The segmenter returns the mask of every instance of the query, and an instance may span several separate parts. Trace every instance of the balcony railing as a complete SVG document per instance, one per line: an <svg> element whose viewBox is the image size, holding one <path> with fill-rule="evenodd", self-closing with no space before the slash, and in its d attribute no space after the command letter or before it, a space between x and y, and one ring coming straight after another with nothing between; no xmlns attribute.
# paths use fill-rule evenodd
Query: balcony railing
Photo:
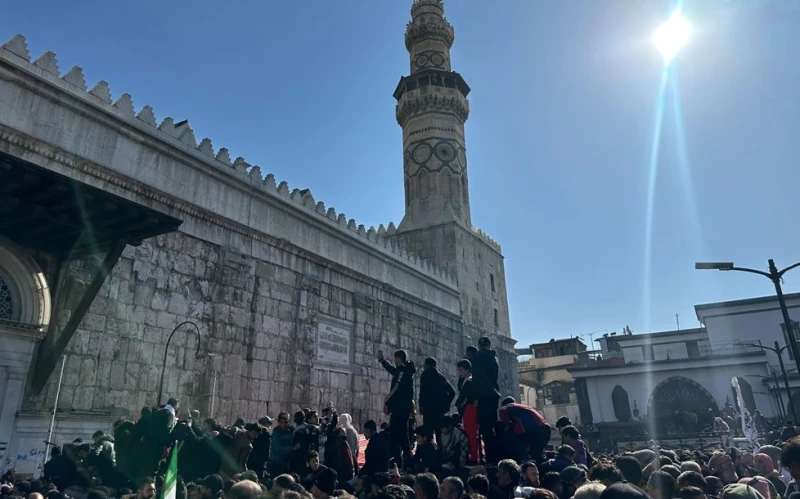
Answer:
<svg viewBox="0 0 800 499"><path fill-rule="evenodd" d="M687 346L673 349L665 348L659 348L659 344L651 345L656 348L652 355L645 355L643 349L641 357L631 357L631 351L626 356L623 348L623 352L613 352L604 358L599 351L584 352L576 356L576 366L587 367L643 363L655 361L682 360L690 360L758 353L763 351L756 346L739 341L696 345L692 347ZM647 348L647 345L640 348Z"/></svg>

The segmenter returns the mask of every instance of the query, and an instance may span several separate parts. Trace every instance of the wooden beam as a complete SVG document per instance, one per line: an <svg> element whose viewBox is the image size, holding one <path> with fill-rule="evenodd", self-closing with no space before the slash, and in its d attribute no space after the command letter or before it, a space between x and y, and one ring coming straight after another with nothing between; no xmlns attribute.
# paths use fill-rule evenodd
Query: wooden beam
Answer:
<svg viewBox="0 0 800 499"><path fill-rule="evenodd" d="M99 268L95 272L90 283L72 313L67 323L50 348L47 341L41 342L36 362L32 364L32 382L31 389L33 393L39 393L44 387L49 377L74 334L81 321L85 315L101 287L121 256L127 244L122 241L117 241L112 245ZM57 317L60 310L53 310L53 318Z"/></svg>

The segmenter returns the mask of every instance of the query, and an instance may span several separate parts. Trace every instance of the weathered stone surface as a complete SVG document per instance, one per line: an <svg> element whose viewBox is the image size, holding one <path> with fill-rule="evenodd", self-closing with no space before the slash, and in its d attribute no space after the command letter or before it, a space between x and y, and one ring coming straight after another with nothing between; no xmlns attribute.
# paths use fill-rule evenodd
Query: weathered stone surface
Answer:
<svg viewBox="0 0 800 499"><path fill-rule="evenodd" d="M381 418L382 398L388 390L389 377L376 362L376 352L405 348L417 363L427 356L436 356L444 372L455 382L455 364L467 345L486 333L498 339L503 373L516 373L508 321L502 255L487 237L470 229L465 165L463 179L446 192L446 178L414 179L414 187L434 186L436 198L463 197L455 222L413 231L394 227L370 229L316 201L309 192L267 176L262 184L258 169L251 176L241 175L250 165L239 159L233 167L228 150L221 147L215 157L209 140L198 146L189 125L166 117L156 130L154 113L147 105L134 117L131 97L122 97L113 108L108 84L101 80L87 95L81 70L70 71L62 82L45 71L32 72L23 38L6 43L0 65L23 65L25 71L9 68L19 81L0 79L0 124L4 134L0 148L54 172L182 219L181 231L146 240L137 248L127 248L70 342L60 407L136 414L143 403L155 404L165 357L164 393L179 397L185 407L209 411L212 379L218 379L214 417L225 422L303 406L321 407L330 400L358 421ZM350 334L348 356L338 370L322 364L317 343L321 323L335 325ZM57 375L51 375L48 388L25 399L22 410L47 412ZM190 331L178 331L167 347L171 330L188 319L199 325L201 358L195 358L198 342ZM70 302L52 321L63 326L76 303ZM505 393L517 394L511 375L504 377ZM88 281L82 280L71 295L79 296ZM87 273L79 262L68 273ZM464 137L447 137L461 148ZM38 66L53 67L48 55ZM411 145L410 128L403 143ZM425 131L424 140L437 138ZM493 278L496 292L488 291ZM456 127L463 136L463 121Z"/></svg>

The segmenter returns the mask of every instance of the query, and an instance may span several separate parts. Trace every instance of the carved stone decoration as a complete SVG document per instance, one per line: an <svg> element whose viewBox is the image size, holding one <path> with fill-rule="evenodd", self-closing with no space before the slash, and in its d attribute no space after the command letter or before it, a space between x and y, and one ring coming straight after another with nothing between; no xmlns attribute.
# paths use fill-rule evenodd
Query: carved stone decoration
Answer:
<svg viewBox="0 0 800 499"><path fill-rule="evenodd" d="M408 121L408 119L419 114L432 111L443 112L448 112L456 115L461 121L465 122L469 116L469 105L466 99L459 95L450 96L426 94L418 97L410 97L406 98L396 106L396 116L398 124L404 126Z"/></svg>
<svg viewBox="0 0 800 499"><path fill-rule="evenodd" d="M103 101L110 104L111 102L111 96L108 82L101 80L88 92Z"/></svg>
<svg viewBox="0 0 800 499"><path fill-rule="evenodd" d="M619 422L629 422L631 419L631 412L629 398L626 390L621 385L616 385L611 394L615 417Z"/></svg>
<svg viewBox="0 0 800 499"><path fill-rule="evenodd" d="M466 158L465 149L456 140L443 137L431 137L413 142L408 145L404 154L405 162L405 173L410 178L414 178L424 171L430 173L446 169L456 175L461 175L464 171L460 158Z"/></svg>
<svg viewBox="0 0 800 499"><path fill-rule="evenodd" d="M84 91L87 91L87 86L83 72L82 68L78 66L74 66L63 76L61 78L62 80L74 85Z"/></svg>
<svg viewBox="0 0 800 499"><path fill-rule="evenodd" d="M413 69L415 71L428 68L445 70L449 70L449 67L447 57L443 52L434 50L426 50L420 52L415 55L412 61Z"/></svg>
<svg viewBox="0 0 800 499"><path fill-rule="evenodd" d="M127 93L123 93L120 97L114 104L114 107L120 110L124 117L130 119L134 118L134 107L131 95Z"/></svg>
<svg viewBox="0 0 800 499"><path fill-rule="evenodd" d="M454 41L454 29L444 18L439 18L432 22L426 19L418 22L414 21L408 24L405 35L405 40L406 48L410 50L414 44L422 40L430 39L441 40L450 48Z"/></svg>
<svg viewBox="0 0 800 499"><path fill-rule="evenodd" d="M143 122L155 127L157 122L155 116L153 108L149 105L145 105L139 112L136 117Z"/></svg>
<svg viewBox="0 0 800 499"><path fill-rule="evenodd" d="M30 55L27 44L26 38L20 34L16 35L1 47L22 58L27 61L31 60L30 59Z"/></svg>
<svg viewBox="0 0 800 499"><path fill-rule="evenodd" d="M34 65L35 65L48 72L57 76L59 75L59 70L55 53L51 51L47 51L34 61Z"/></svg>

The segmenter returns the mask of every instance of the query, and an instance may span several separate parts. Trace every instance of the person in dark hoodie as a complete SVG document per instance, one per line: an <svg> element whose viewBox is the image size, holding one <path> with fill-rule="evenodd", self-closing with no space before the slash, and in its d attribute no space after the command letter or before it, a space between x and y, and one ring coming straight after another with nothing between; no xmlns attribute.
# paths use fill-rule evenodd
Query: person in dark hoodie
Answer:
<svg viewBox="0 0 800 499"><path fill-rule="evenodd" d="M269 457L270 450L271 436L269 428L272 424L271 418L267 417L258 419L258 423L260 431L256 439L252 441L253 448L247 462L247 468L256 472L259 478L262 479L266 476L266 463Z"/></svg>
<svg viewBox="0 0 800 499"><path fill-rule="evenodd" d="M423 417L423 424L433 430L436 437L437 444L441 446L441 418L449 412L451 404L455 396L455 389L438 368L436 359L429 357L424 360L424 369L420 377L419 412Z"/></svg>
<svg viewBox="0 0 800 499"><path fill-rule="evenodd" d="M55 446L51 452L51 458L44 466L43 471L45 480L51 481L62 491L77 483L78 479L78 473L74 462L67 456L61 453L61 447Z"/></svg>
<svg viewBox="0 0 800 499"><path fill-rule="evenodd" d="M416 429L416 449L408 469L415 474L427 472L435 473L441 470L441 457L436 446L433 442L433 429L423 424Z"/></svg>
<svg viewBox="0 0 800 499"><path fill-rule="evenodd" d="M93 435L94 444L89 458L90 464L94 466L98 471L100 479L103 484L115 485L116 473L116 456L113 436L107 435L102 431L96 431Z"/></svg>
<svg viewBox="0 0 800 499"><path fill-rule="evenodd" d="M368 442L365 452L365 464L360 470L361 476L370 476L379 473L384 473L388 470L391 457L390 445L383 433L377 433L377 426L374 421L370 420L364 423L364 434Z"/></svg>
<svg viewBox="0 0 800 499"><path fill-rule="evenodd" d="M385 400L385 411L390 417L389 425L391 429L391 436L401 450L403 459L409 459L411 455L411 448L406 429L409 416L412 410L413 394L413 377L416 371L414 363L407 360L407 353L403 350L396 350L393 356L394 364L389 363L379 352L379 360L383 366L392 376L391 389Z"/></svg>
<svg viewBox="0 0 800 499"><path fill-rule="evenodd" d="M498 408L500 397L498 381L499 368L495 350L491 350L491 340L487 337L481 337L478 342L478 352L474 354L472 365L472 378L477 399L477 417L481 436L484 444L487 461L491 463L498 462L498 441L496 431L496 427L498 419Z"/></svg>

